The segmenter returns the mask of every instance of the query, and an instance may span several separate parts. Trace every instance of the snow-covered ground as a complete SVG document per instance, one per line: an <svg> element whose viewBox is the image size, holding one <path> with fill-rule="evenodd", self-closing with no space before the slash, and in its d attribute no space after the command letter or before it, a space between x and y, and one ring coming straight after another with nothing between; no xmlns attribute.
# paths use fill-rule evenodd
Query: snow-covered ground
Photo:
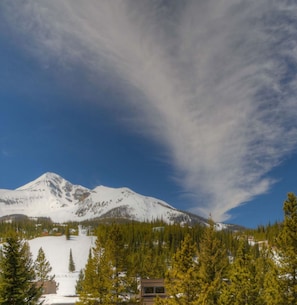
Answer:
<svg viewBox="0 0 297 305"><path fill-rule="evenodd" d="M78 299L74 297L75 293L75 287L77 279L78 279L79 271L85 267L88 257L90 248L94 247L95 237L91 236L79 235L81 236L71 236L71 240L66 240L65 236L53 237L55 236L41 237L29 241L30 249L34 260L36 259L38 251L41 246L44 251L46 258L49 262L52 268L51 274L55 274L55 280L59 286L56 295L46 295L44 304L73 304ZM73 260L75 264L76 270L75 272L69 272L68 270L69 262L70 250L71 248Z"/></svg>

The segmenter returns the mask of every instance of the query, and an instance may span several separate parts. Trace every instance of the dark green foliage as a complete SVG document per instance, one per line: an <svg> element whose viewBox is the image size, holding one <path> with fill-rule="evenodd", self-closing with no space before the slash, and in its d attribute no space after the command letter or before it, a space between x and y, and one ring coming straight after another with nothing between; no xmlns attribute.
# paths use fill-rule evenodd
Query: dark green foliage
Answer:
<svg viewBox="0 0 297 305"><path fill-rule="evenodd" d="M68 268L69 272L74 272L75 270L75 265L72 254L72 249L70 249L69 258L69 263Z"/></svg>
<svg viewBox="0 0 297 305"><path fill-rule="evenodd" d="M220 305L242 305L251 304L255 305L258 304L258 298L259 288L256 281L255 262L253 257L251 248L245 239L242 239L240 243L235 257L234 262L231 266L227 277L228 281L224 286L220 298Z"/></svg>
<svg viewBox="0 0 297 305"><path fill-rule="evenodd" d="M68 224L65 229L65 234L66 240L70 240L70 230Z"/></svg>
<svg viewBox="0 0 297 305"><path fill-rule="evenodd" d="M264 240L268 241L271 246L276 246L276 241L277 237L279 234L281 229L281 225L283 225L279 222L275 222L274 224L270 224L270 222L267 226L259 225L257 229L251 230L246 230L245 232L247 236L252 236L257 240L262 241L260 240Z"/></svg>
<svg viewBox="0 0 297 305"><path fill-rule="evenodd" d="M280 256L280 269L284 295L284 299L287 305L296 304L297 296L297 198L293 193L289 193L287 199L284 203L283 207L284 213L284 220L278 240L278 244L277 244Z"/></svg>
<svg viewBox="0 0 297 305"><path fill-rule="evenodd" d="M259 305L285 305L282 294L279 275L279 267L275 259L275 253L268 247L264 245L258 246L258 244L251 246L245 238L240 238L239 245L234 260L229 266L228 272L222 288L220 292L219 305L244 305L248 304Z"/></svg>
<svg viewBox="0 0 297 305"><path fill-rule="evenodd" d="M172 267L167 271L165 279L165 285L167 293L172 297L169 299L156 299L156 305L166 305L164 304L176 305L181 304L194 305L197 300L199 292L198 279L197 245L192 242L192 239L189 234L187 234L181 244L180 248L176 252L172 259L171 263Z"/></svg>
<svg viewBox="0 0 297 305"><path fill-rule="evenodd" d="M230 305L250 304L255 305L286 305L296 304L297 292L296 283L297 273L297 202L294 194L289 194L284 206L285 217L284 222L266 226L260 226L254 230L235 232L225 230L218 233L215 229L214 223L210 220L209 226L195 225L191 227L177 224L169 225L159 221L152 223L127 222L119 223L102 223L96 226L96 221L85 222L85 226L95 228L97 238L95 248L91 250L87 265L80 273L76 288L77 292L80 296L80 300L77 304L83 305L100 304L117 304L124 303L125 296L132 294L137 295L137 278L165 278L167 291L171 298L163 300L157 300L157 304ZM263 244L252 246L248 241L248 237L254 237L255 241L265 240L268 246L264 247ZM69 271L73 272L75 268L70 250L69 263ZM275 262L276 252L280 257L281 266ZM67 237L67 226L62 226L63 230ZM75 224L71 223L68 228L75 228Z"/></svg>
<svg viewBox="0 0 297 305"><path fill-rule="evenodd" d="M166 273L165 282L166 292L172 297L165 299L157 298L155 304L160 305L193 305L216 305L220 296L222 284L227 273L226 271L229 263L226 249L221 237L222 235L215 230L214 222L209 219L209 225L203 230L198 246L193 240L189 231L186 235L179 248L175 253L170 263L170 267Z"/></svg>
<svg viewBox="0 0 297 305"><path fill-rule="evenodd" d="M261 254L257 260L257 274L258 286L262 288L260 295L260 305L285 305L286 303L284 299L281 285L280 270L279 266L274 258L274 253L270 247L264 247L261 252Z"/></svg>
<svg viewBox="0 0 297 305"><path fill-rule="evenodd" d="M133 277L140 276L146 278L163 278L168 268L168 265L173 255L180 246L181 242L186 235L189 234L192 241L197 243L203 231L203 227L198 225L191 228L178 225L169 225L161 222L147 223L129 222L131 223L115 224L100 224L96 229L96 234L103 245L114 240L116 235L111 231L118 230L120 235L119 240L115 242L118 246L117 257L125 257L125 270ZM116 265L120 264L119 260ZM118 254L122 252L122 256Z"/></svg>
<svg viewBox="0 0 297 305"><path fill-rule="evenodd" d="M31 256L28 244L21 241L21 240L16 234L12 233L6 240L3 246L3 257L0 263L1 274L0 275L0 305L32 305L39 304L38 300L41 295L41 288L37 288L35 282L35 275Z"/></svg>
<svg viewBox="0 0 297 305"><path fill-rule="evenodd" d="M204 231L201 240L199 244L198 261L198 277L199 295L197 299L198 304L203 304L208 305L217 304L220 294L221 288L223 281L227 274L226 272L228 265L228 260L226 248L219 235L216 231L214 222L210 218L209 222L209 226Z"/></svg>
<svg viewBox="0 0 297 305"><path fill-rule="evenodd" d="M50 272L52 271L52 267L50 265L49 261L46 259L45 254L42 248L40 248L38 252L38 254L34 264L35 272L36 276L36 280L39 281L43 282L53 280L55 276L54 275L50 276Z"/></svg>
<svg viewBox="0 0 297 305"><path fill-rule="evenodd" d="M81 269L79 273L78 280L76 282L75 290L77 295L80 295L82 293L83 289L84 273L85 272Z"/></svg>
<svg viewBox="0 0 297 305"><path fill-rule="evenodd" d="M90 305L107 304L111 304L113 285L112 286L113 269L107 254L99 237L96 241L96 245L92 252L92 254L90 253L83 277L79 285L81 286L79 296L79 302L75 303L78 305Z"/></svg>
<svg viewBox="0 0 297 305"><path fill-rule="evenodd" d="M66 233L66 228L70 230L73 229L77 230L78 223L73 222L69 222L65 228L65 224L54 224L50 218L42 217L36 219L32 219L24 215L11 215L13 216L0 217L0 237L4 238L7 237L9 232L13 231L18 233L20 237L27 239L32 239L39 236L54 235L62 235Z"/></svg>

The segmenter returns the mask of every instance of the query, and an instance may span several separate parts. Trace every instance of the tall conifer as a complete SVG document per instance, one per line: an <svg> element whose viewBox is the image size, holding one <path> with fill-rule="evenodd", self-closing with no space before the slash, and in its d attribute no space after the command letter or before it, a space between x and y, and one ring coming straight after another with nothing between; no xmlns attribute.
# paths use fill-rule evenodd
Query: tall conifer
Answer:
<svg viewBox="0 0 297 305"><path fill-rule="evenodd" d="M32 305L39 304L38 301L41 295L41 288L37 288L35 281L35 274L31 254L29 250L29 245L20 240L16 234L12 233L6 240L3 246L3 258L1 259L0 266L1 271L0 276L0 305Z"/></svg>
<svg viewBox="0 0 297 305"><path fill-rule="evenodd" d="M256 277L256 273L255 262L251 254L251 250L246 240L242 239L240 242L239 247L236 254L234 262L231 264L228 275L228 282L224 286L221 293L219 300L219 305L247 305L251 304L255 305L258 304L258 300L259 290L257 284Z"/></svg>
<svg viewBox="0 0 297 305"><path fill-rule="evenodd" d="M262 304L267 305L285 305L287 304L285 300L284 299L281 284L281 280L279 271L279 267L276 263L274 259L271 258L273 257L268 257L267 261L266 262L266 267L263 271L264 276L263 281L263 287L261 296L262 300Z"/></svg>
<svg viewBox="0 0 297 305"><path fill-rule="evenodd" d="M226 275L226 270L228 265L228 261L227 252L225 246L221 240L218 236L218 232L216 232L214 222L210 219L208 224L210 225L205 229L200 243L199 244L198 260L199 264L198 279L199 277L199 293L197 301L197 304L209 305L213 305L217 304L223 280Z"/></svg>
<svg viewBox="0 0 297 305"><path fill-rule="evenodd" d="M53 280L55 276L56 275L50 275L50 273L52 270L52 268L49 262L46 258L45 254L41 246L38 251L37 257L34 264L35 272L36 276L36 280L39 281L43 282Z"/></svg>
<svg viewBox="0 0 297 305"><path fill-rule="evenodd" d="M70 230L68 224L65 229L65 234L66 240L70 240L70 236L71 238L70 234Z"/></svg>
<svg viewBox="0 0 297 305"><path fill-rule="evenodd" d="M96 241L96 245L92 253L90 253L87 264L85 270L84 277L81 283L81 288L79 300L80 301L75 304L80 305L90 305L107 304L111 304L112 300L113 282L112 283L113 271L112 266L108 257L99 238Z"/></svg>
<svg viewBox="0 0 297 305"><path fill-rule="evenodd" d="M74 272L75 270L75 265L72 254L72 249L70 249L69 258L69 263L68 268L69 272Z"/></svg>
<svg viewBox="0 0 297 305"><path fill-rule="evenodd" d="M83 283L82 285L84 278L84 271L82 268L79 273L78 280L77 278L75 289L77 295L78 295L82 292L83 288Z"/></svg>
<svg viewBox="0 0 297 305"><path fill-rule="evenodd" d="M155 304L158 305L190 305L195 304L199 294L198 277L197 247L193 242L191 237L188 233L182 242L180 247L177 251L173 257L172 262L172 267L168 271L165 278L165 282L166 292L171 298L163 299L157 298Z"/></svg>
<svg viewBox="0 0 297 305"><path fill-rule="evenodd" d="M289 193L286 200L283 205L284 217L283 227L282 228L278 240L278 249L280 257L281 275L283 286L284 299L285 299L287 305L291 305L296 304L297 296L297 199L294 193Z"/></svg>
<svg viewBox="0 0 297 305"><path fill-rule="evenodd" d="M104 250L106 256L109 260L112 266L113 273L112 280L113 291L112 300L113 304L119 304L125 298L132 288L133 284L133 278L127 277L127 268L126 249L123 234L119 225L117 224L113 224L109 233L107 241L105 245Z"/></svg>

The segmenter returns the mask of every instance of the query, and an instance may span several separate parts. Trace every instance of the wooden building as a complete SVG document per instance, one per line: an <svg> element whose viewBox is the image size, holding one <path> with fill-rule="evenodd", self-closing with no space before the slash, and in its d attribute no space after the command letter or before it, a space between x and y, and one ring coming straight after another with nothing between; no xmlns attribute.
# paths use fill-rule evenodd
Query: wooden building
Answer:
<svg viewBox="0 0 297 305"><path fill-rule="evenodd" d="M45 282L39 281L36 283L37 287L41 287L42 285L42 295L49 294L56 294L57 290L57 283L53 280L51 281L43 281Z"/></svg>
<svg viewBox="0 0 297 305"><path fill-rule="evenodd" d="M158 296L162 298L166 298L167 297L165 288L164 283L164 279L141 279L140 300L142 305L153 305L154 303L154 299Z"/></svg>

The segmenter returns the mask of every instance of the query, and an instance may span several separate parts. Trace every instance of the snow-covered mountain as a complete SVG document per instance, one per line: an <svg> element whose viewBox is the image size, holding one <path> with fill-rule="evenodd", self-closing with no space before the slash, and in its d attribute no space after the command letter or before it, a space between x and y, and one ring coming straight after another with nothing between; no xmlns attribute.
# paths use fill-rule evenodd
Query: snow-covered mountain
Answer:
<svg viewBox="0 0 297 305"><path fill-rule="evenodd" d="M15 190L10 190L0 189L0 216L16 214L23 214L32 217L49 217L55 222L76 221L80 221L97 218L120 218L139 221L144 221L163 220L169 223L176 222L183 223L206 223L206 220L202 217L178 210L165 202L154 198L145 196L138 194L127 188L111 188L103 186L99 186L91 190L85 187L78 185L74 185L58 175L53 173L45 173L40 177L33 181Z"/></svg>

